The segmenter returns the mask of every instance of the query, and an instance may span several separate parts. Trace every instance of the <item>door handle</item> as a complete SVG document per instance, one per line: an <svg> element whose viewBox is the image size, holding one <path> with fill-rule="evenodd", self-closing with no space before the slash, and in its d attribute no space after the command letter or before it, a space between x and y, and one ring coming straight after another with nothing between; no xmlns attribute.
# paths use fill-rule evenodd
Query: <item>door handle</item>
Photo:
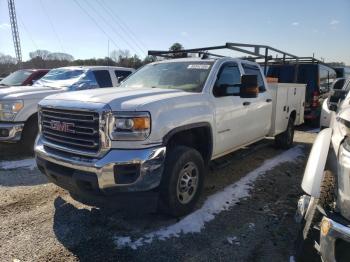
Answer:
<svg viewBox="0 0 350 262"><path fill-rule="evenodd" d="M272 102L272 99L266 99L267 104L268 103Z"/></svg>
<svg viewBox="0 0 350 262"><path fill-rule="evenodd" d="M247 101L245 102L243 102L243 106L248 106L252 103Z"/></svg>

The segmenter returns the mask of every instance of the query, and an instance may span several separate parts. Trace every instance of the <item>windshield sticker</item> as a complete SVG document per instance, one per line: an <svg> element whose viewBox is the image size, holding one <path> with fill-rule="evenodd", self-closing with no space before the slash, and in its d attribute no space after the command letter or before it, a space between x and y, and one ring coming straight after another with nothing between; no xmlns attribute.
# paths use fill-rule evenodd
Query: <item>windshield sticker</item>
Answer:
<svg viewBox="0 0 350 262"><path fill-rule="evenodd" d="M210 68L210 65L206 64L190 64L192 65L188 65L187 69L201 69L206 70Z"/></svg>

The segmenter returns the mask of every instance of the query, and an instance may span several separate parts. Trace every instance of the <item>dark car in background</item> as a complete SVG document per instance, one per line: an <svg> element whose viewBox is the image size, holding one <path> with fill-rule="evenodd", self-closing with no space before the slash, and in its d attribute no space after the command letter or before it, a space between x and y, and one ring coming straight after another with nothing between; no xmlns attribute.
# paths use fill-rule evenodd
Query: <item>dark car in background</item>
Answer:
<svg viewBox="0 0 350 262"><path fill-rule="evenodd" d="M2 87L15 86L26 86L26 85L30 86L37 80L43 77L50 70L48 69L24 69L13 72L9 75L1 80L0 83L0 88Z"/></svg>
<svg viewBox="0 0 350 262"><path fill-rule="evenodd" d="M309 123L315 126L319 125L320 114L323 101L328 95L331 86L337 76L336 71L332 68L323 64L317 63L300 63L298 64L294 63L292 64L274 64L269 66L267 72L267 77L271 77L278 78L278 82L289 83L302 83L306 84L305 103L304 119Z"/></svg>
<svg viewBox="0 0 350 262"><path fill-rule="evenodd" d="M340 78L350 78L350 67L348 66L343 66L341 67L336 67L334 68L337 74L337 77Z"/></svg>

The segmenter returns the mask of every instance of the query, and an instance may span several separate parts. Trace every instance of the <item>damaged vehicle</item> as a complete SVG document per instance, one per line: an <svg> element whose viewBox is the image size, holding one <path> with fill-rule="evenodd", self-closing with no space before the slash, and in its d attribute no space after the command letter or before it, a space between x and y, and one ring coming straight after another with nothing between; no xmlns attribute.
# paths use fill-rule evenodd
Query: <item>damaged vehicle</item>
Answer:
<svg viewBox="0 0 350 262"><path fill-rule="evenodd" d="M326 128L319 133L312 148L307 164L301 186L303 190L306 194L301 197L298 204L297 220L300 224L300 229L299 236L296 242L296 249L298 261L338 261L350 261L350 113L349 94L345 99L341 104L335 103L329 108L335 115L330 128ZM336 100L339 98L330 96L330 100ZM342 105L338 110L338 105Z"/></svg>

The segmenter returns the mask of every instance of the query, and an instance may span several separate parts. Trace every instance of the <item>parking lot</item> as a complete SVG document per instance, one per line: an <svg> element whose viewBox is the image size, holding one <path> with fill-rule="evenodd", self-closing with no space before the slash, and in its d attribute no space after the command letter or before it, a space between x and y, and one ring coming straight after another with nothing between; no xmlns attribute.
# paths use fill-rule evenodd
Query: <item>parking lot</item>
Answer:
<svg viewBox="0 0 350 262"><path fill-rule="evenodd" d="M278 261L288 261L293 259L293 242L296 236L297 226L294 221L294 216L297 200L301 193L300 184L309 151L316 134L312 131L297 131L295 137L295 145L292 149L285 151L275 149L272 140L267 139L214 162L206 179L204 193L196 210L188 216L178 220L158 214L133 209L121 211L101 210L83 205L73 200L67 192L50 183L38 172L33 157L15 154L16 149L2 148L0 166L0 261L7 261L74 261L78 260L87 261L99 260L110 261L168 261L233 261Z"/></svg>

